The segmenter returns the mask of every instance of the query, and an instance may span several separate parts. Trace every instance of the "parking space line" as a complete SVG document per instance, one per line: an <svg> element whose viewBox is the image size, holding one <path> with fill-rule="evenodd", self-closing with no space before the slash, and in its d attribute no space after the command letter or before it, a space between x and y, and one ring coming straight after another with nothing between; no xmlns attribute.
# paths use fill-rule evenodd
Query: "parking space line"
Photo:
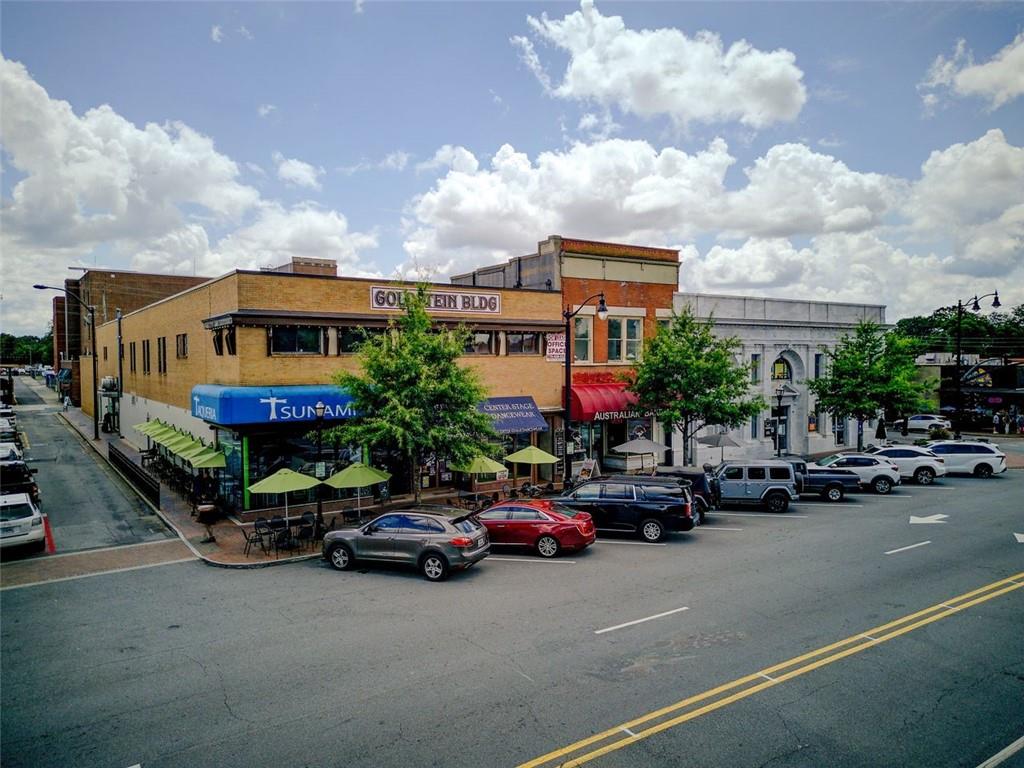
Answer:
<svg viewBox="0 0 1024 768"><path fill-rule="evenodd" d="M492 555L487 558L488 561L510 562L533 563L556 564L576 564L577 561L560 559L522 558L495 556Z"/></svg>
<svg viewBox="0 0 1024 768"><path fill-rule="evenodd" d="M101 571L38 581L8 586L0 587L0 592L62 582L121 573L189 562L201 562L195 556L167 561Z"/></svg>
<svg viewBox="0 0 1024 768"><path fill-rule="evenodd" d="M762 672L757 674L761 677L771 682L776 682L776 678L774 678Z"/></svg>
<svg viewBox="0 0 1024 768"><path fill-rule="evenodd" d="M652 546L656 546L663 547L668 545L665 543L656 543L633 541L622 541L605 539L596 541L595 544L615 544L620 545L643 546L651 547Z"/></svg>
<svg viewBox="0 0 1024 768"><path fill-rule="evenodd" d="M747 517L773 520L778 519L806 519L807 515L794 515L786 513L781 515L775 516L764 513L748 513L726 512L720 512L716 511L708 514L715 516Z"/></svg>
<svg viewBox="0 0 1024 768"><path fill-rule="evenodd" d="M717 531L736 532L743 531L743 528L725 527L721 527L717 526L713 527L707 526L701 526L700 528L694 530L707 531Z"/></svg>
<svg viewBox="0 0 1024 768"><path fill-rule="evenodd" d="M594 631L594 635L598 635L624 628L678 613L689 610L688 606L675 609L650 616Z"/></svg>
<svg viewBox="0 0 1024 768"><path fill-rule="evenodd" d="M994 768L1004 762L1022 749L1024 749L1024 736L1023 736L980 764L976 768Z"/></svg>
<svg viewBox="0 0 1024 768"><path fill-rule="evenodd" d="M802 507L810 506L819 507L839 508L840 509L847 508L858 508L865 505L857 503L835 502L805 502L801 501L795 503Z"/></svg>
<svg viewBox="0 0 1024 768"><path fill-rule="evenodd" d="M889 555L913 549L930 544L932 542L929 540L924 541L907 546L891 550L884 553L885 555Z"/></svg>

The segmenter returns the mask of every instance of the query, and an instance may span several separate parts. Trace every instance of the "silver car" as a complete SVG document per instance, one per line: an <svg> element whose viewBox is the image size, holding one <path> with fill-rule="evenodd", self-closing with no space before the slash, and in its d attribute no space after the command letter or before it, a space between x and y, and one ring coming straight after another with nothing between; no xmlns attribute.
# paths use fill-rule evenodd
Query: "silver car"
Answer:
<svg viewBox="0 0 1024 768"><path fill-rule="evenodd" d="M460 510L446 507L419 507L389 512L358 528L331 531L323 539L323 557L337 570L350 570L358 560L402 563L414 566L430 581L442 581L453 570L464 570L489 555L490 543L486 528L474 518Z"/></svg>

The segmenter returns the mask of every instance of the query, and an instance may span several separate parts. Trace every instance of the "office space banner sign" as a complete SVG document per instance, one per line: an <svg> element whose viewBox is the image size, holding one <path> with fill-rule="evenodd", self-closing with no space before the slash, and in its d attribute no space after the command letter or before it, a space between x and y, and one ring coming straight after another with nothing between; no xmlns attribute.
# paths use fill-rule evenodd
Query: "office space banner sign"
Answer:
<svg viewBox="0 0 1024 768"><path fill-rule="evenodd" d="M434 312L461 312L477 314L501 314L501 294L489 292L471 292L440 290L427 291L427 310ZM402 308L406 295L415 293L415 289L381 286L371 286L370 291L370 308L376 310L396 310Z"/></svg>
<svg viewBox="0 0 1024 768"><path fill-rule="evenodd" d="M564 363L565 357L565 333L546 333L546 359L551 362Z"/></svg>

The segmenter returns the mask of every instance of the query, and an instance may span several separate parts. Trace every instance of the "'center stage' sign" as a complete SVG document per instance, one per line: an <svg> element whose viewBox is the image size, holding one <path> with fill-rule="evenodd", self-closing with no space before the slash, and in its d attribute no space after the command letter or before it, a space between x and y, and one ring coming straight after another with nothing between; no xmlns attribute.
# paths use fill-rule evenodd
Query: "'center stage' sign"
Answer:
<svg viewBox="0 0 1024 768"><path fill-rule="evenodd" d="M427 311L463 312L481 314L501 314L501 295L497 293L451 291L441 290L429 290L427 294ZM370 290L371 296L371 309L380 310L396 310L403 306L405 294L415 293L414 289L379 286L372 286Z"/></svg>

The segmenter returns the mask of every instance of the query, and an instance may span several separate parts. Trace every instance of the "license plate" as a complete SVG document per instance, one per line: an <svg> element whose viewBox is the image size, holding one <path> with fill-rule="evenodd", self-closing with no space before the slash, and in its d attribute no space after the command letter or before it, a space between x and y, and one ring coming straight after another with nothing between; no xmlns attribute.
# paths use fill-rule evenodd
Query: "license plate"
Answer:
<svg viewBox="0 0 1024 768"><path fill-rule="evenodd" d="M5 527L0 527L0 535L6 535L15 533L17 530L17 526L7 526Z"/></svg>

